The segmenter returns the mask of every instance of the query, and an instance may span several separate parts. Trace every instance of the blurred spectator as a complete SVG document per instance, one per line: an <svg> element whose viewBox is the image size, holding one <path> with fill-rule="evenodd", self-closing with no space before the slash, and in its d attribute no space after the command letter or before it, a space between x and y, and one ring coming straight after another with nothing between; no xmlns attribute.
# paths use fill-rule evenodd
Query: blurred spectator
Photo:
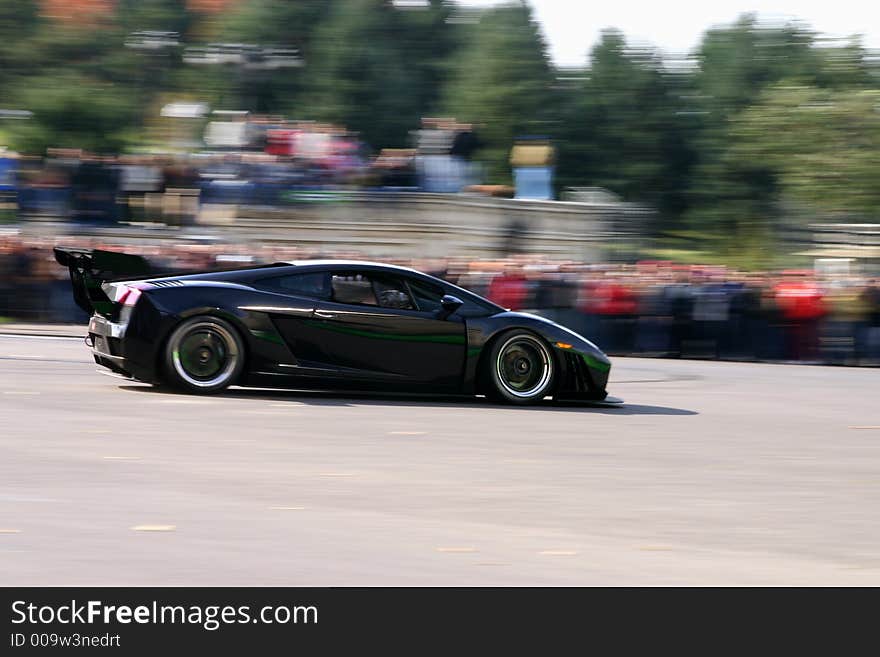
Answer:
<svg viewBox="0 0 880 657"><path fill-rule="evenodd" d="M867 281L861 297L865 312L866 321L862 331L861 343L862 347L860 351L865 363L873 365L880 365L880 281L873 279Z"/></svg>
<svg viewBox="0 0 880 657"><path fill-rule="evenodd" d="M714 276L712 276L693 287L693 333L694 346L700 355L715 358L721 357L722 345L726 337L724 330L729 320L730 300L733 291Z"/></svg>
<svg viewBox="0 0 880 657"><path fill-rule="evenodd" d="M421 190L428 192L459 192L458 180L450 152L453 144L455 123L454 119L446 119L426 117L422 119L422 128L416 132L417 168Z"/></svg>
<svg viewBox="0 0 880 657"><path fill-rule="evenodd" d="M667 286L664 292L666 304L670 314L670 356L679 357L685 354L686 345L692 333L691 322L694 295L685 273L679 271L673 284Z"/></svg>
<svg viewBox="0 0 880 657"><path fill-rule="evenodd" d="M555 155L555 151L548 138L538 136L518 137L511 151L510 158L510 163L513 169L514 183L516 190L515 198L542 200L553 200L553 178Z"/></svg>
<svg viewBox="0 0 880 657"><path fill-rule="evenodd" d="M827 312L821 323L820 344L823 362L838 364L849 364L860 358L860 339L866 319L867 310L862 290L846 280L833 282L827 294Z"/></svg>
<svg viewBox="0 0 880 657"><path fill-rule="evenodd" d="M475 153L481 145L472 124L458 124L455 128L454 137L450 149L450 154L453 170L453 175L457 178L454 191L460 191L466 187L477 183L477 178L475 174L473 158Z"/></svg>
<svg viewBox="0 0 880 657"><path fill-rule="evenodd" d="M153 158L136 156L128 156L119 158L119 165L121 181L120 186L121 195L123 200L122 219L129 221L151 221L156 218L148 216L146 211L147 205L147 195L159 193L162 189L164 184L162 169L154 163Z"/></svg>
<svg viewBox="0 0 880 657"><path fill-rule="evenodd" d="M418 182L416 175L415 160L415 149L383 149L372 163L372 168L378 185L383 188L390 189L411 189L416 187Z"/></svg>
<svg viewBox="0 0 880 657"><path fill-rule="evenodd" d="M786 336L786 352L788 360L816 360L818 353L818 332L819 322L826 310L822 292L816 283L808 278L809 272L788 273L775 287L775 296L785 322Z"/></svg>
<svg viewBox="0 0 880 657"><path fill-rule="evenodd" d="M593 289L592 311L599 316L598 329L598 340L609 353L629 353L633 351L634 321L637 308L637 300L631 285L624 279L606 278L598 283Z"/></svg>
<svg viewBox="0 0 880 657"><path fill-rule="evenodd" d="M74 221L92 224L111 224L117 222L120 215L116 200L120 187L120 175L112 160L104 157L87 155L83 157L79 164L75 169L71 179L72 193L72 217Z"/></svg>
<svg viewBox="0 0 880 657"><path fill-rule="evenodd" d="M525 306L528 290L526 277L518 266L509 266L504 272L494 277L488 287L487 298L505 308L516 311L522 310Z"/></svg>
<svg viewBox="0 0 880 657"><path fill-rule="evenodd" d="M164 170L165 195L163 201L163 214L165 218L165 222L171 225L188 225L193 223L198 213L199 201L198 174L192 165L185 161L180 161L167 166Z"/></svg>

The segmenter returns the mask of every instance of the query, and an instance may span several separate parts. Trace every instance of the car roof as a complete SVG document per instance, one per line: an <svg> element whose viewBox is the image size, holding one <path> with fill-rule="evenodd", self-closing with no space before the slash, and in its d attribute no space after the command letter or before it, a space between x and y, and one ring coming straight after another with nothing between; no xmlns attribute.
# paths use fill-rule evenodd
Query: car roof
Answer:
<svg viewBox="0 0 880 657"><path fill-rule="evenodd" d="M311 260L303 260L285 261L283 264L294 266L304 266L337 267L343 268L350 267L365 267L394 270L407 273L425 276L425 273L411 268L386 263L371 261L350 260L336 259L313 259Z"/></svg>
<svg viewBox="0 0 880 657"><path fill-rule="evenodd" d="M313 269L327 271L334 268L345 269L349 268L374 270L406 274L450 288L458 294L482 307L502 311L504 308L477 294L443 279L411 268L379 262L341 259L311 259L303 260L284 261L255 267L251 266L229 270L185 273L175 275L171 274L141 280L152 282L172 279L179 280L206 281L213 280L230 281L238 284L243 281L247 284L266 278L278 276L292 275L300 267L307 271Z"/></svg>

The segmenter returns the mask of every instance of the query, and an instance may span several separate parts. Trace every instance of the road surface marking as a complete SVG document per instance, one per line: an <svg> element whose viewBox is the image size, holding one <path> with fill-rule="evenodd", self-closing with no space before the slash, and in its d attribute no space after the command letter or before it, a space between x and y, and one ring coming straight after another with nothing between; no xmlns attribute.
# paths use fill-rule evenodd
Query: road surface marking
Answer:
<svg viewBox="0 0 880 657"><path fill-rule="evenodd" d="M101 458L105 460L126 461L137 461L142 459L138 456L104 456Z"/></svg>
<svg viewBox="0 0 880 657"><path fill-rule="evenodd" d="M131 527L132 531L143 532L170 532L176 529L176 525L139 525Z"/></svg>
<svg viewBox="0 0 880 657"><path fill-rule="evenodd" d="M425 435L428 433L424 431L393 431L388 433L390 435L413 436L421 435Z"/></svg>
<svg viewBox="0 0 880 657"><path fill-rule="evenodd" d="M537 554L545 556L574 556L578 555L578 551L568 550L545 550L540 552Z"/></svg>
<svg viewBox="0 0 880 657"><path fill-rule="evenodd" d="M42 393L35 391L4 391L3 394L6 395L39 395Z"/></svg>
<svg viewBox="0 0 880 657"><path fill-rule="evenodd" d="M448 547L437 547L436 550L437 552L446 553L473 553L477 552L476 548L472 547L463 547L452 546Z"/></svg>
<svg viewBox="0 0 880 657"><path fill-rule="evenodd" d="M21 533L21 529L11 528L0 528L0 534L17 534Z"/></svg>
<svg viewBox="0 0 880 657"><path fill-rule="evenodd" d="M674 549L670 546L658 545L647 545L643 546L639 546L637 549L641 551L671 551Z"/></svg>
<svg viewBox="0 0 880 657"><path fill-rule="evenodd" d="M863 426L848 426L848 429L861 430L880 430L880 425L867 425Z"/></svg>
<svg viewBox="0 0 880 657"><path fill-rule="evenodd" d="M320 473L319 476L324 477L351 477L355 475L352 473L345 473L328 472L324 473Z"/></svg>
<svg viewBox="0 0 880 657"><path fill-rule="evenodd" d="M306 507L300 506L270 506L269 509L272 510L305 510Z"/></svg>

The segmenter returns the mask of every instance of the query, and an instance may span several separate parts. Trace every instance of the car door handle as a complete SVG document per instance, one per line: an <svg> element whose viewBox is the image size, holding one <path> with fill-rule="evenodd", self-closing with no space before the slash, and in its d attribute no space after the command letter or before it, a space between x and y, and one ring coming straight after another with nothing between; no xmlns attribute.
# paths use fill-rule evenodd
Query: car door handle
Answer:
<svg viewBox="0 0 880 657"><path fill-rule="evenodd" d="M315 310L314 313L317 317L328 319L332 319L336 317L335 313L319 310Z"/></svg>

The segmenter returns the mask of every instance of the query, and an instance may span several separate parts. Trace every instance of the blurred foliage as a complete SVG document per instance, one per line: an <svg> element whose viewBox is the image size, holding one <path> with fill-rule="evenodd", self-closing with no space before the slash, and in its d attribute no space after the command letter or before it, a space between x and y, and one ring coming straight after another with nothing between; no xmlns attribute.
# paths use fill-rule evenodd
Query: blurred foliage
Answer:
<svg viewBox="0 0 880 657"><path fill-rule="evenodd" d="M708 30L695 55L696 67L691 75L690 93L682 99L682 111L694 118L688 135L694 159L688 178L687 202L680 215L667 217L665 224L690 227L704 235L698 246L730 256L774 262L776 236L782 224L818 218L817 212L789 211L794 206L786 202L787 184L781 179L785 156L769 157L775 130L792 130L782 122L761 127L762 116L751 113L748 130L743 130L742 115L761 102L768 90L784 81L820 88L859 88L870 86L873 74L871 60L856 42L840 43L819 41L814 33L802 25L763 26L751 15L745 15L732 26ZM809 148L819 137L808 130L791 133L790 138ZM766 139L760 148L755 141L755 132L764 133Z"/></svg>
<svg viewBox="0 0 880 657"><path fill-rule="evenodd" d="M23 45L31 39L41 26L37 2L33 0L0 0L0 108L18 104L14 88L18 69L26 62L25 55L28 48Z"/></svg>
<svg viewBox="0 0 880 657"><path fill-rule="evenodd" d="M345 0L252 0L233 5L229 11L219 16L217 20L216 39L220 41L295 47L299 48L306 57L310 56L316 28Z"/></svg>
<svg viewBox="0 0 880 657"><path fill-rule="evenodd" d="M781 84L768 89L757 103L741 113L732 127L735 159L743 161L762 161L777 173L782 194L801 204L844 219L880 220L880 90L872 89L833 90Z"/></svg>
<svg viewBox="0 0 880 657"><path fill-rule="evenodd" d="M659 56L651 50L629 48L621 32L607 29L591 52L589 72L581 87L571 90L572 101L564 110L559 132L561 148L559 180L562 186L591 185L609 189L628 200L653 205L664 216L673 215L681 209L687 172L693 157L686 144L686 118L679 113L680 76L666 71Z"/></svg>
<svg viewBox="0 0 880 657"><path fill-rule="evenodd" d="M189 3L185 0L117 0L117 23L128 33L139 31L156 31L175 32L183 36L187 36L194 25L197 17L188 7Z"/></svg>
<svg viewBox="0 0 880 657"><path fill-rule="evenodd" d="M554 77L541 33L528 5L523 2L499 6L483 13L475 25L467 25L464 45L452 60L449 83L445 91L444 114L474 124L484 146L478 157L485 162L489 183L504 183L510 180L509 154L514 138L521 135L551 135L555 126L552 122L556 96Z"/></svg>
<svg viewBox="0 0 880 657"><path fill-rule="evenodd" d="M529 3L517 0L469 14L453 2L431 0L418 8L402 9L389 0L230 0L218 4L183 0L116 0L112 4L92 2L89 16L61 0L0 0L0 108L34 112L30 120L4 121L0 128L9 146L31 154L66 145L107 153L143 145L162 103L177 99L205 101L214 109L238 109L339 123L357 132L373 148L412 146L411 135L424 116L449 116L474 125L483 147L476 157L486 165L487 182L510 183L509 151L517 135L548 135L557 146L556 187L600 187L656 210L655 236L666 236L666 250L697 249L742 261L773 255L774 237L783 223L826 217L878 218L879 61L856 41L829 41L802 24L766 25L747 14L731 25L707 30L698 48L685 61L662 57L651 48L634 46L618 31L606 30L579 71L554 69ZM192 65L184 62L185 49L221 42L299 49L304 66L257 71L236 64ZM179 43L152 50L125 47L132 33L145 30L175 32ZM70 8L65 19L40 14L49 6Z"/></svg>
<svg viewBox="0 0 880 657"><path fill-rule="evenodd" d="M204 28L199 37L205 40L228 43L257 44L268 47L297 48L305 61L312 61L312 49L318 29L340 3L339 0L252 0L234 4L229 11L219 15L212 26ZM294 69L243 72L233 65L222 67L198 67L213 83L213 93L206 96L222 109L247 109L264 113L282 113L294 109L303 89L302 71ZM204 84L205 79L190 75L188 82L198 88Z"/></svg>
<svg viewBox="0 0 880 657"><path fill-rule="evenodd" d="M33 113L33 118L26 121L17 121L13 138L20 151L43 154L47 148L78 148L97 153L119 153L126 145L123 134L131 124L136 112L136 105L129 99L120 96L119 90L113 84L92 79L76 74L64 72L59 74L48 74L32 79L33 86L22 92L22 98Z"/></svg>
<svg viewBox="0 0 880 657"><path fill-rule="evenodd" d="M440 81L439 64L447 54L448 42L444 33L450 27L445 21L447 9L443 2L433 2L425 12L400 11L384 0L349 0L338 4L315 34L305 74L305 99L297 107L299 115L342 124L359 133L369 143L376 147L399 147L408 145L409 131L416 127L420 117L431 109Z"/></svg>

